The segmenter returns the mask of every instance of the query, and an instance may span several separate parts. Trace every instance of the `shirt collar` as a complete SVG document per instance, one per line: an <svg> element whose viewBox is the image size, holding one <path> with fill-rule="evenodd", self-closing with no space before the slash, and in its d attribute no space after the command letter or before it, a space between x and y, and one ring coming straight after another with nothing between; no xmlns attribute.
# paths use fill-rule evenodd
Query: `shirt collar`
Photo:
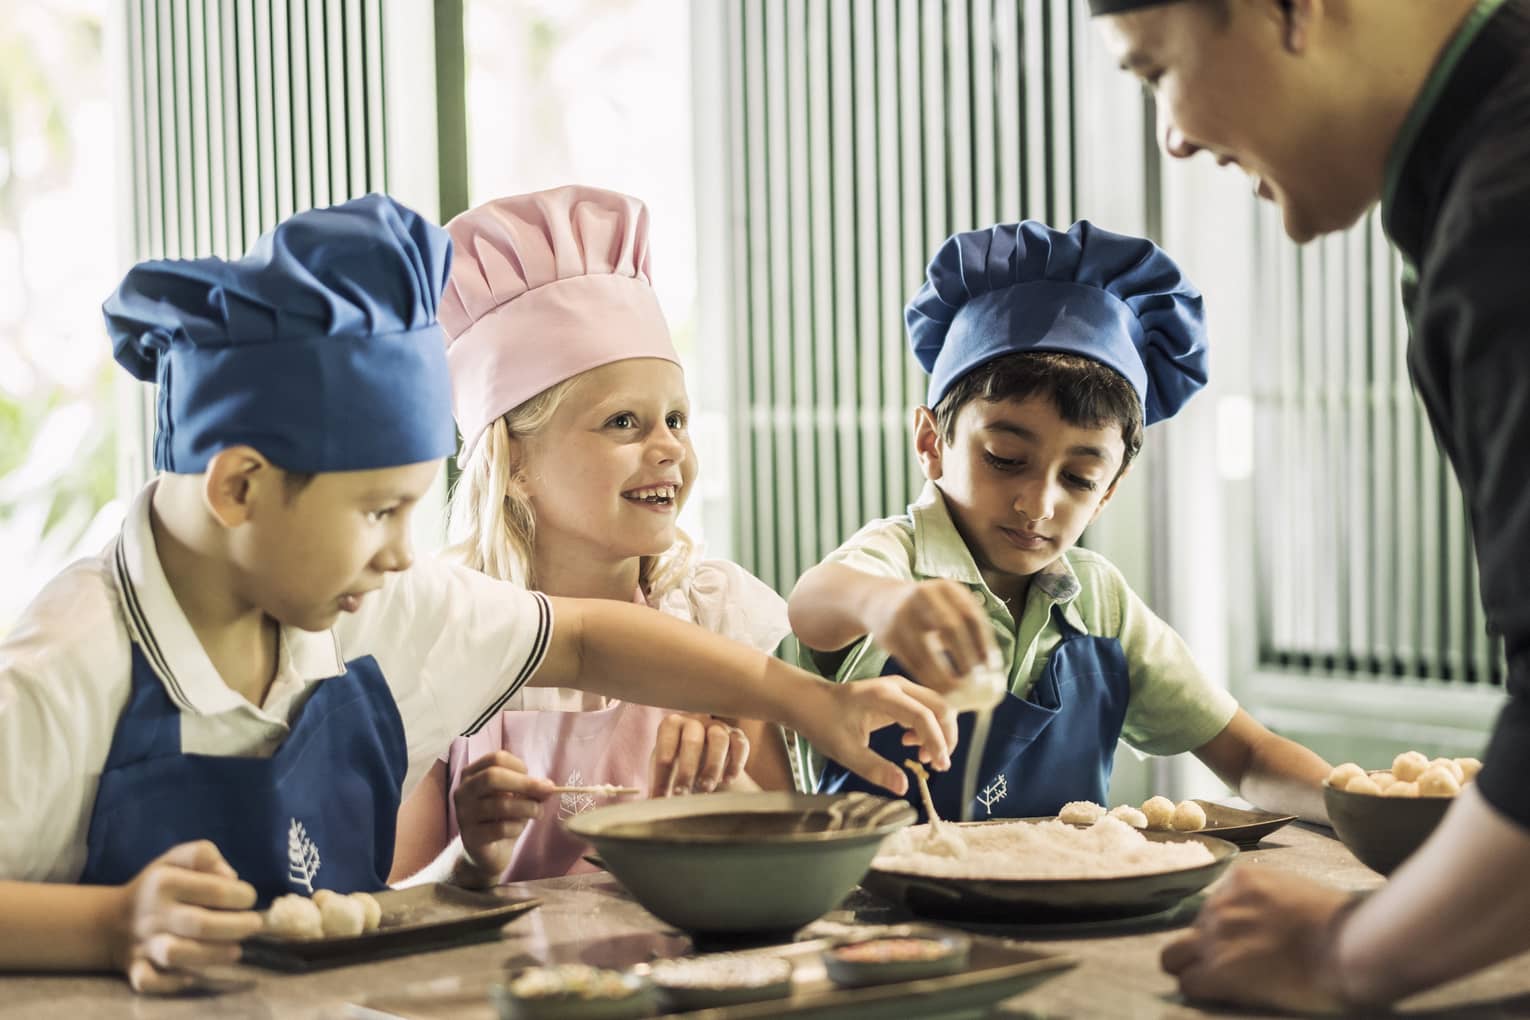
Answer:
<svg viewBox="0 0 1530 1020"><path fill-rule="evenodd" d="M918 499L907 508L914 530L914 569L918 576L946 578L979 588L993 597L965 541L954 524L943 496L935 482L927 481ZM1055 604L1071 603L1079 593L1081 584L1064 554L1032 577L1031 590Z"/></svg>
<svg viewBox="0 0 1530 1020"><path fill-rule="evenodd" d="M1455 142L1471 123L1470 113L1491 91L1517 60L1516 41L1524 32L1482 31L1504 9L1508 18L1515 9L1503 0L1479 0L1440 54L1388 154L1382 196L1382 223L1410 266L1418 265L1441 187L1450 179L1452 166L1461 157Z"/></svg>
<svg viewBox="0 0 1530 1020"><path fill-rule="evenodd" d="M119 539L113 551L114 571L131 634L173 700L182 710L210 716L249 705L247 701L225 683L211 662L170 587L159 558L150 521L150 506L157 482L151 482L141 490L126 515ZM294 675L305 682L343 674L346 668L332 630L316 633L290 627L281 627L279 672Z"/></svg>

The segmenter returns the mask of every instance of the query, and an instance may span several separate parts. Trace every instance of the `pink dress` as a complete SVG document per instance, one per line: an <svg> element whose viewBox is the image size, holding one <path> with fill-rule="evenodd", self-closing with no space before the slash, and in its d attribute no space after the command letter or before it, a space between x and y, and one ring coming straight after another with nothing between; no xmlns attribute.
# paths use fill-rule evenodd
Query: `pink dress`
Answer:
<svg viewBox="0 0 1530 1020"><path fill-rule="evenodd" d="M484 755L504 748L525 762L529 775L544 776L561 786L616 785L647 789L649 765L659 725L671 710L623 702L579 691L555 688L525 688L512 699L510 707L472 736L456 738L447 753L449 794L455 792L462 769ZM770 653L790 631L785 603L777 593L735 563L705 559L685 568L674 581L645 599L635 596L635 601ZM574 793L548 799L541 814L527 825L514 850L512 863L500 881L521 881L593 870L582 858L589 847L563 829L560 820L612 801ZM448 835L458 835L454 802L448 795Z"/></svg>

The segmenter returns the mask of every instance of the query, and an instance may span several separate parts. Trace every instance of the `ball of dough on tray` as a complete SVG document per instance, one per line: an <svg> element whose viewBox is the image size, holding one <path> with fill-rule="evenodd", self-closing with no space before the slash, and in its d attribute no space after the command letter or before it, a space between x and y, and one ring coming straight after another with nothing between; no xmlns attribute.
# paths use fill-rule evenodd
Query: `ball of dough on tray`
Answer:
<svg viewBox="0 0 1530 1020"><path fill-rule="evenodd" d="M323 935L321 915L318 906L310 899L301 895L289 894L277 898L265 912L265 928L271 934L287 938L319 937Z"/></svg>
<svg viewBox="0 0 1530 1020"><path fill-rule="evenodd" d="M369 932L377 929L380 925L382 909L379 901L371 894L363 892L350 893L350 898L362 905L364 914L364 930Z"/></svg>
<svg viewBox="0 0 1530 1020"><path fill-rule="evenodd" d="M1090 825L1106 814L1106 810L1102 805L1087 801L1074 801L1064 804L1058 815L1059 820L1067 824Z"/></svg>
<svg viewBox="0 0 1530 1020"><path fill-rule="evenodd" d="M351 936L360 934L364 931L366 911L363 905L349 896L337 895L325 899L319 907L324 934L328 937L339 936Z"/></svg>
<svg viewBox="0 0 1530 1020"><path fill-rule="evenodd" d="M1163 796L1154 796L1143 803L1141 808L1150 829L1163 831L1171 829L1175 806L1174 802Z"/></svg>
<svg viewBox="0 0 1530 1020"><path fill-rule="evenodd" d="M1205 828L1207 823L1205 811L1200 805L1192 801L1181 801L1176 807L1172 820L1172 827L1178 831L1191 831Z"/></svg>

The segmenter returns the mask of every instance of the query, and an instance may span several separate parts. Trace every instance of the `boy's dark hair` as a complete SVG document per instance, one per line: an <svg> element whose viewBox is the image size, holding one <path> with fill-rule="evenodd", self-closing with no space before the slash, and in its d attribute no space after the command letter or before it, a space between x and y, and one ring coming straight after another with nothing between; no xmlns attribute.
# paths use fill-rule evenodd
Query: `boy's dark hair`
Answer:
<svg viewBox="0 0 1530 1020"><path fill-rule="evenodd" d="M1121 468L1123 472L1141 448L1143 437L1143 410L1139 396L1124 376L1100 363L1074 354L1051 352L1024 352L1003 356L981 365L961 378L951 387L933 410L937 428L947 442L953 439L956 420L962 408L975 399L995 402L1012 399L1021 400L1041 394L1051 400L1064 420L1077 427L1096 428L1118 424L1125 448Z"/></svg>

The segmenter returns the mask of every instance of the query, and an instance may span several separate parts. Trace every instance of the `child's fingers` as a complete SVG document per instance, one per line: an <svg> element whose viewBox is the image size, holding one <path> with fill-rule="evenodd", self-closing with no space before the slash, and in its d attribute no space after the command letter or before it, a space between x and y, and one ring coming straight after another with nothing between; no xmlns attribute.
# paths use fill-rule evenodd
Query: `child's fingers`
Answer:
<svg viewBox="0 0 1530 1020"><path fill-rule="evenodd" d="M882 678L882 684L864 681L851 685L851 689L863 688L879 709L893 720L918 734L922 758L927 757L936 769L943 770L950 768L950 752L956 741L955 718L939 695L900 678Z"/></svg>
<svg viewBox="0 0 1530 1020"><path fill-rule="evenodd" d="M715 721L705 726L705 745L700 769L698 773L696 787L705 792L713 792L723 780L729 756L733 728Z"/></svg>
<svg viewBox="0 0 1530 1020"><path fill-rule="evenodd" d="M954 689L958 684L958 678L948 667L937 634L925 633L922 637L910 642L908 647L895 654L904 664L915 680L927 687L942 692Z"/></svg>
<svg viewBox="0 0 1530 1020"><path fill-rule="evenodd" d="M706 738L706 728L698 719L686 717L680 732L679 744L672 767L671 785L673 790L688 792L693 789L705 750Z"/></svg>
<svg viewBox="0 0 1530 1020"><path fill-rule="evenodd" d="M997 668L1001 662L993 627L978 597L973 593L969 592L963 606L962 617L976 647L980 653L980 665Z"/></svg>
<svg viewBox="0 0 1530 1020"><path fill-rule="evenodd" d="M971 608L971 599L967 592L942 589L939 599L931 608L932 629L938 640L941 648L950 659L956 676L963 677L987 657L979 638L973 636L963 610Z"/></svg>
<svg viewBox="0 0 1530 1020"><path fill-rule="evenodd" d="M263 927L263 919L259 913L251 910L232 911L202 908L183 903L171 905L164 915L164 928L169 934L208 943L236 943L261 931Z"/></svg>
<svg viewBox="0 0 1530 1020"><path fill-rule="evenodd" d="M670 714L663 719L657 732L655 748L655 764L667 770L672 763L679 748L681 735L689 717L682 714Z"/></svg>
<svg viewBox="0 0 1530 1020"><path fill-rule="evenodd" d="M526 825L525 821L496 820L476 822L463 827L464 842L480 848L492 843L518 839L525 829Z"/></svg>
<svg viewBox="0 0 1530 1020"><path fill-rule="evenodd" d="M505 820L524 823L541 815L544 802L503 794L497 794L472 800L459 806L459 818L466 822L491 822Z"/></svg>
<svg viewBox="0 0 1530 1020"><path fill-rule="evenodd" d="M247 911L255 905L256 895L252 886L248 883L216 874L209 874L178 867L156 868L150 873L144 890L152 900L163 904L169 902L226 911Z"/></svg>
<svg viewBox="0 0 1530 1020"><path fill-rule="evenodd" d="M127 974L130 985L135 992L153 995L172 995L186 990L192 987L198 978L193 974L182 972L162 972L147 959L139 955L128 966Z"/></svg>
<svg viewBox="0 0 1530 1020"><path fill-rule="evenodd" d="M469 764L461 773L463 778L496 769L501 769L524 774L529 771L523 761L506 750L498 750L482 756Z"/></svg>
<svg viewBox="0 0 1530 1020"><path fill-rule="evenodd" d="M236 872L227 862L214 843L209 840L197 840L176 845L163 853L149 865L165 864L184 869L232 878L236 878Z"/></svg>
<svg viewBox="0 0 1530 1020"><path fill-rule="evenodd" d="M908 780L904 771L866 746L853 746L846 754L836 754L836 760L858 775L900 797L908 793Z"/></svg>
<svg viewBox="0 0 1530 1020"><path fill-rule="evenodd" d="M194 969L220 965L230 965L238 962L241 951L239 945L222 942L212 943L183 937L160 931L140 944L141 955L161 971Z"/></svg>
<svg viewBox="0 0 1530 1020"><path fill-rule="evenodd" d="M539 800L551 795L553 784L544 778L531 776L522 769L516 770L501 766L491 766L471 775L465 773L457 790L468 797L483 797L501 794L509 794Z"/></svg>
<svg viewBox="0 0 1530 1020"><path fill-rule="evenodd" d="M732 725L729 729L730 738L723 782L731 784L741 776L748 761L751 749L749 738L743 730Z"/></svg>

